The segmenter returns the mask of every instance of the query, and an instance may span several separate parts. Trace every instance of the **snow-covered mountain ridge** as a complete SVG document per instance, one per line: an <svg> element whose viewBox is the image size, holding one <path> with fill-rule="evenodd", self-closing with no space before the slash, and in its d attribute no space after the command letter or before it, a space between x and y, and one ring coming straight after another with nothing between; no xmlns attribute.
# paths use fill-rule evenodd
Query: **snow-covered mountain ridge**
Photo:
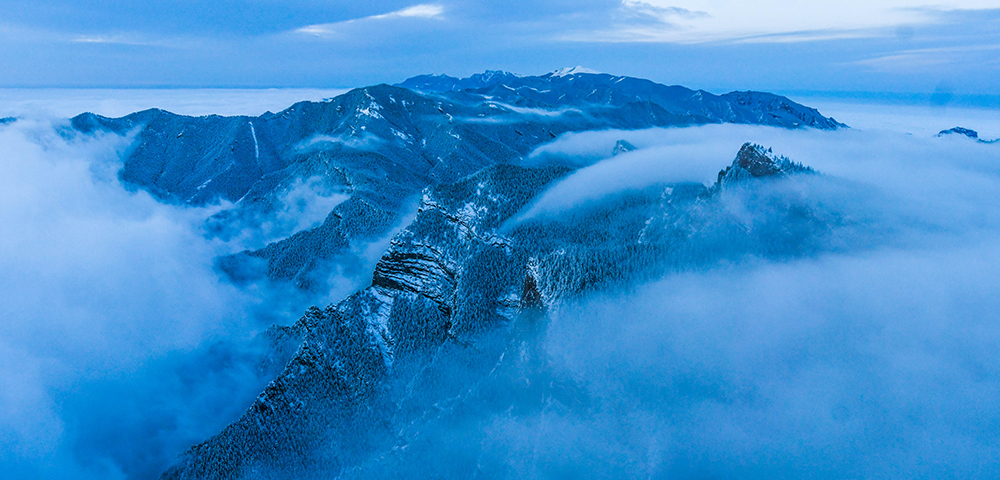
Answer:
<svg viewBox="0 0 1000 480"><path fill-rule="evenodd" d="M237 283L289 282L306 291L323 292L334 264L363 264L352 247L372 242L385 235L401 221L408 204L425 187L458 180L489 165L516 163L536 147L565 133L599 129L632 129L724 123L747 123L789 128L837 129L844 126L786 98L760 92L735 92L721 96L634 78L571 71L527 78L507 72L490 71L464 79L438 75L415 77L397 86L380 85L356 89L325 102L302 102L280 112L253 117L183 116L153 109L114 119L86 113L72 119L72 127L82 133L105 131L137 135L118 176L125 183L146 190L166 202L201 205L222 201L233 202L233 206L209 219L207 232L225 239L243 235L256 236L265 220L284 207L283 200L296 186L307 182L328 194L348 195L317 227L285 233L286 237L220 260L218 267Z"/></svg>

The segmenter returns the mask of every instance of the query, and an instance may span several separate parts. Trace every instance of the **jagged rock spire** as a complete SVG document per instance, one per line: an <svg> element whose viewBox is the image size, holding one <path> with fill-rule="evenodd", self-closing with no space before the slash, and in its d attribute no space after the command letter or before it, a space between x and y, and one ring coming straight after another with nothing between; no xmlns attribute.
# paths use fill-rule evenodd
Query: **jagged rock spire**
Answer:
<svg viewBox="0 0 1000 480"><path fill-rule="evenodd" d="M752 178L771 177L777 177L797 173L815 173L812 169L795 162L783 156L775 156L770 148L766 148L757 144L747 142L741 148L731 166L719 172L716 188L720 188L742 182Z"/></svg>
<svg viewBox="0 0 1000 480"><path fill-rule="evenodd" d="M612 156L616 156L620 154L629 152L633 151L638 148L627 141L622 139L623 140L618 140L612 152Z"/></svg>

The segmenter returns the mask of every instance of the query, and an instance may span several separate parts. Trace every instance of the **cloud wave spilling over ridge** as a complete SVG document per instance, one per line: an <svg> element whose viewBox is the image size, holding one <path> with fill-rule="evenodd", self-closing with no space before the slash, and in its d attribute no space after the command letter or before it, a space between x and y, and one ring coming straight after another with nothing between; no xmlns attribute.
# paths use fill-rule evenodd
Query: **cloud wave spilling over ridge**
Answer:
<svg viewBox="0 0 1000 480"><path fill-rule="evenodd" d="M884 130L823 132L723 125L681 129L593 132L567 136L541 149L532 162L577 160L587 165L544 193L521 217L558 219L600 200L665 182L690 181L709 183L743 141L755 141L817 169L821 175L864 188L822 192L818 203L869 214L859 228L889 233L869 243L849 245L845 251L777 261L747 258L743 262L672 274L623 294L596 294L555 308L544 344L553 369L585 391L590 403L584 410L552 408L526 415L496 413L486 421L492 436L476 453L483 462L502 462L520 475L550 477L586 466L595 478L990 478L1000 467L1000 371L997 361L1000 338L1000 206L1000 148L956 137L913 136ZM627 140L640 149L606 159L618 138ZM872 193L860 199L842 196L865 191ZM507 452L531 452L531 460Z"/></svg>

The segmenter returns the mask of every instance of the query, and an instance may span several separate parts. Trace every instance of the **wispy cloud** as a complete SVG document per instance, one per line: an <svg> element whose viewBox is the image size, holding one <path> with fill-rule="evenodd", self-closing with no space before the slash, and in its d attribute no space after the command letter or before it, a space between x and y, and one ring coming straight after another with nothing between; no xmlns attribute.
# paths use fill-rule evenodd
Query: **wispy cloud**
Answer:
<svg viewBox="0 0 1000 480"><path fill-rule="evenodd" d="M939 23L942 13L956 10L993 8L997 6L977 0L959 0L937 5L932 9L912 0L891 0L879 2L866 2L858 0L822 4L772 0L739 4L723 1L650 0L646 2L624 0L614 13L610 27L596 31L573 30L557 36L559 40L578 42L629 43L666 43L689 44L720 42L749 43L781 43L888 36L894 35L896 27Z"/></svg>
<svg viewBox="0 0 1000 480"><path fill-rule="evenodd" d="M175 46L192 42L178 38L171 39L147 35L137 32L84 33L54 29L0 23L0 39L7 41L26 42L53 42L65 44L109 44L144 46Z"/></svg>
<svg viewBox="0 0 1000 480"><path fill-rule="evenodd" d="M982 64L998 62L996 55L1000 50L1000 45L966 45L962 46L904 50L857 61L853 64L869 67L874 70L889 72L922 69L928 67L974 62Z"/></svg>
<svg viewBox="0 0 1000 480"><path fill-rule="evenodd" d="M633 22L650 23L669 23L676 19L698 19L709 18L712 16L703 11L695 10L691 10L674 6L664 7L655 5L642 1L624 0L616 13L620 20L628 20Z"/></svg>
<svg viewBox="0 0 1000 480"><path fill-rule="evenodd" d="M176 47L193 43L189 40L183 40L179 38L168 39L164 38L145 38L141 35L117 34L94 34L90 35L78 35L73 37L69 37L68 41L75 43L142 46L169 47Z"/></svg>
<svg viewBox="0 0 1000 480"><path fill-rule="evenodd" d="M120 43L121 41L120 37L117 38L112 36L90 35L82 35L73 39L72 41L80 43Z"/></svg>
<svg viewBox="0 0 1000 480"><path fill-rule="evenodd" d="M432 4L419 4L396 11L384 14L367 17L367 19L380 19L403 18L409 17L418 18L432 18L440 16L444 12L444 8L440 5Z"/></svg>
<svg viewBox="0 0 1000 480"><path fill-rule="evenodd" d="M419 4L392 12L339 22L309 25L294 30L295 33L315 36L320 37L327 37L335 35L339 33L341 28L345 26L362 22L379 21L410 18L425 19L440 18L445 9L442 5L434 4Z"/></svg>

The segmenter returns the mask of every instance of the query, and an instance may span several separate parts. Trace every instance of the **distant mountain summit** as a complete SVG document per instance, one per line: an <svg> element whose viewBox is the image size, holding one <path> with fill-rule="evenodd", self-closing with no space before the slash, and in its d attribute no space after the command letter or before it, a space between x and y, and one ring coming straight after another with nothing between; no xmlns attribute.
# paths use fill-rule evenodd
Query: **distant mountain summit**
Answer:
<svg viewBox="0 0 1000 480"><path fill-rule="evenodd" d="M518 75L509 72L497 70L488 70L483 73L473 75L466 78L458 78L440 74L415 76L397 85L417 90L438 91L456 91L470 89L483 88L518 77Z"/></svg>
<svg viewBox="0 0 1000 480"><path fill-rule="evenodd" d="M600 72L580 66L574 67L567 67L559 69L542 76L547 76L560 77L579 74L600 74Z"/></svg>
<svg viewBox="0 0 1000 480"><path fill-rule="evenodd" d="M950 135L958 135L967 137L981 143L997 143L1000 139L988 140L980 139L977 131L958 126L950 129L940 131L936 136L938 137L942 137Z"/></svg>
<svg viewBox="0 0 1000 480"><path fill-rule="evenodd" d="M420 75L408 79L396 85L417 90L447 92L483 88L507 82L522 77L510 72L499 70L488 70L482 73L474 74L469 77L463 78L454 77L443 74ZM563 68L538 76L540 78L573 76L577 74L600 74L600 72L580 66Z"/></svg>
<svg viewBox="0 0 1000 480"><path fill-rule="evenodd" d="M717 95L701 90L693 90L680 86L667 86L643 79L599 73L582 67L574 67L557 70L540 76L520 76L505 72L489 72L462 79L444 76L420 76L403 81L399 86L423 91L463 93L518 107L549 109L576 108L588 112L596 108L619 108L624 115L652 114L667 122L678 124L733 123L767 125L789 128L808 127L822 129L839 129L847 126L831 118L824 117L815 109L804 106L785 97L763 92L744 91Z"/></svg>
<svg viewBox="0 0 1000 480"><path fill-rule="evenodd" d="M938 137L954 134L961 135L974 139L979 140L978 132L974 130L958 126L950 129L943 130L936 135Z"/></svg>

